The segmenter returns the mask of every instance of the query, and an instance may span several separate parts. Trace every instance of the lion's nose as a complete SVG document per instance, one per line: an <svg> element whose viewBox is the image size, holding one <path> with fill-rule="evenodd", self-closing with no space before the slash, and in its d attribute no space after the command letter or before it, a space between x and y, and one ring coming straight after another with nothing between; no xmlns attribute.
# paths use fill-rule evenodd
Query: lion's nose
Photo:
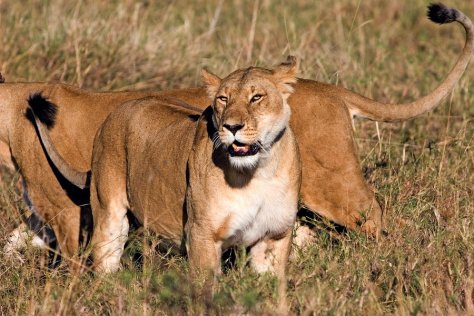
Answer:
<svg viewBox="0 0 474 316"><path fill-rule="evenodd" d="M230 131L234 136L237 132L238 131L244 127L244 125L240 124L228 125L230 124L224 124L223 127Z"/></svg>

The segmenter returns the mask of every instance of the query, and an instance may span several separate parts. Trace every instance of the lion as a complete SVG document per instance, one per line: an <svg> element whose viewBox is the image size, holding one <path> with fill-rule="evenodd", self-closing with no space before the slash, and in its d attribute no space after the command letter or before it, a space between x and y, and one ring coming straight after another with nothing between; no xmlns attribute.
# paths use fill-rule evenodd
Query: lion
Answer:
<svg viewBox="0 0 474 316"><path fill-rule="evenodd" d="M300 194L303 207L350 229L360 229L376 235L382 227L382 212L373 192L364 180L357 155L352 127L352 118L358 117L387 122L407 120L420 115L434 108L448 95L464 72L471 57L474 45L474 28L471 20L460 11L441 4L434 4L429 7L428 16L432 21L442 24L456 21L462 25L466 32L466 40L464 48L454 67L438 87L426 96L407 104L384 104L360 95L344 88L301 78L293 85L294 91L288 100L292 113L290 123L299 145L302 164L302 182ZM73 185L72 193L65 192L62 185L71 189L71 183L65 181L45 155L33 127L24 115L25 110L24 101L31 94L40 91L52 103L62 105L58 109L54 126L50 126L51 139L60 154L71 167L80 171L90 170L91 153L94 134L110 112L120 104L127 101L148 96L174 97L203 109L211 103L204 88L165 91L153 93L139 92L124 92L102 93L89 92L61 84L0 84L0 141L7 145L14 162L25 180L27 195L34 206L37 216L53 228L61 250L67 256L77 252L80 237L79 230L81 215L80 205L88 203L87 199L77 200L83 192Z"/></svg>
<svg viewBox="0 0 474 316"><path fill-rule="evenodd" d="M146 227L179 245L183 239L184 224L186 228L186 245L191 272L195 275L209 271L213 274L220 271L221 250L237 245L250 246L251 266L260 272L274 271L279 280L280 305L285 306L285 268L288 258L293 228L298 208L298 201L301 179L301 166L297 143L289 125L290 108L286 101L292 91L291 84L295 82L296 60L292 59L272 70L253 67L236 71L223 79L204 71L207 90L213 101L196 123L194 110L179 101L152 97L128 102L120 106L108 117L100 128L94 141L90 185L94 230L91 243L95 270L111 273L119 268L129 226L127 215L128 209ZM175 146L169 146L171 134L178 140Z"/></svg>

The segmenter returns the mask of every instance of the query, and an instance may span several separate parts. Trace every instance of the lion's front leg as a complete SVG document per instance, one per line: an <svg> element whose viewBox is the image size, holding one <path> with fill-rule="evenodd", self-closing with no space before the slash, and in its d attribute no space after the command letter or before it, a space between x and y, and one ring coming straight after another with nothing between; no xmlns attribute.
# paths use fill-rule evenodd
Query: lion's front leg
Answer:
<svg viewBox="0 0 474 316"><path fill-rule="evenodd" d="M28 247L29 245L43 249L47 249L48 245L42 238L35 234L25 223L22 223L8 235L6 244L3 249L4 256L8 258L16 258L23 262L23 259L20 253L20 251Z"/></svg>
<svg viewBox="0 0 474 316"><path fill-rule="evenodd" d="M215 276L221 272L221 267L220 262L222 251L222 242L214 240L212 232L208 226L194 223L190 225L187 237L187 246L190 270L194 280L202 280L204 279L205 293L207 299L211 299L214 290L215 280Z"/></svg>
<svg viewBox="0 0 474 316"><path fill-rule="evenodd" d="M203 227L206 225L192 224L189 230L187 244L189 260L189 266L193 275L200 275L204 274L214 276L220 273L221 267L220 262L222 251L222 242L214 240L212 231L207 227Z"/></svg>
<svg viewBox="0 0 474 316"><path fill-rule="evenodd" d="M250 251L250 260L251 267L260 273L266 272L268 271L274 273L278 279L278 299L277 310L278 314L287 314L288 310L288 306L286 298L286 290L287 286L286 273L286 268L289 256L291 246L292 234L292 228L289 228L284 234L272 239L265 239L260 241L253 246Z"/></svg>

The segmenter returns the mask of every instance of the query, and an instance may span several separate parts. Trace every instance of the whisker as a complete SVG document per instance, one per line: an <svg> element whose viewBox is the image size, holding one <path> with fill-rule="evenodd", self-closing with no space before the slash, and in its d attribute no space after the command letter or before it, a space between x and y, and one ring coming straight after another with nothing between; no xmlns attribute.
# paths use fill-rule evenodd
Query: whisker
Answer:
<svg viewBox="0 0 474 316"><path fill-rule="evenodd" d="M220 141L216 141L213 146L213 150L212 150L213 152L219 148L222 144Z"/></svg>
<svg viewBox="0 0 474 316"><path fill-rule="evenodd" d="M212 138L213 146L213 150L212 150L213 152L217 149L222 145L222 142L219 137L218 132L215 132Z"/></svg>
<svg viewBox="0 0 474 316"><path fill-rule="evenodd" d="M264 151L265 154L269 154L269 152L267 148L265 148L261 142L262 141L257 141L256 143L261 150Z"/></svg>

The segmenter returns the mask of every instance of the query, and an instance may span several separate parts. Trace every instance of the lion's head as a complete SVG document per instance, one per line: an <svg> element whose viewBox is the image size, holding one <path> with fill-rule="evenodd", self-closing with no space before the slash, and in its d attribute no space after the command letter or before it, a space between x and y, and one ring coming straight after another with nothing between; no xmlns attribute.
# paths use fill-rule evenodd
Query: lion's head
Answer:
<svg viewBox="0 0 474 316"><path fill-rule="evenodd" d="M237 168L251 168L256 166L260 158L270 149L272 145L281 135L287 126L290 118L290 108L286 101L293 90L291 84L295 83L298 65L295 57L289 56L286 62L276 67L272 70L256 67L252 67L234 72L223 79L203 69L203 78L209 95L213 101L213 115L212 120L218 136L215 141L222 145L228 151L230 164Z"/></svg>

